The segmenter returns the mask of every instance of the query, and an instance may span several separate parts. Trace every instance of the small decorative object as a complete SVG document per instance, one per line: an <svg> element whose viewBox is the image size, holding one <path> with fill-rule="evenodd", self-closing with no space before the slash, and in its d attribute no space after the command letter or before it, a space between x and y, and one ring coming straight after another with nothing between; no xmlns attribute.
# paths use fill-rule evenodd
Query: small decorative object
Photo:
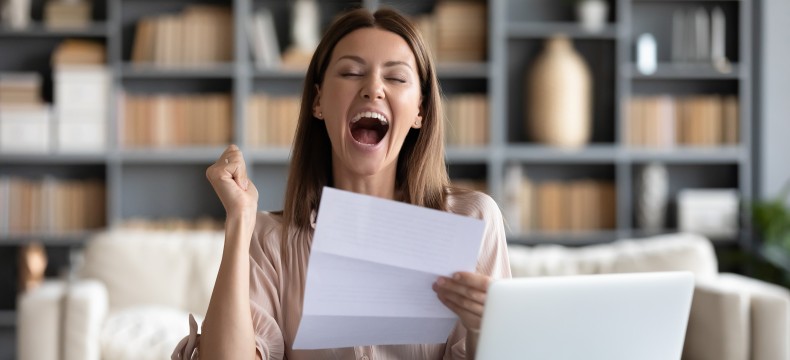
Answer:
<svg viewBox="0 0 790 360"><path fill-rule="evenodd" d="M651 163L641 169L638 179L638 187L637 206L636 211L638 226L642 229L650 231L657 231L663 229L665 225L668 192L669 188L668 183L668 176L666 168L662 164L656 163Z"/></svg>
<svg viewBox="0 0 790 360"><path fill-rule="evenodd" d="M320 40L320 16L318 4L315 0L295 0L294 4L291 31L291 45L283 52L282 65L291 68L306 68L308 65L314 51Z"/></svg>
<svg viewBox="0 0 790 360"><path fill-rule="evenodd" d="M526 127L534 141L556 146L574 148L583 146L589 141L591 134L591 77L590 72L582 57L574 49L571 41L566 36L558 35L547 40L544 50L534 62L528 74L526 87L528 94L526 105L527 122Z"/></svg>
<svg viewBox="0 0 790 360"><path fill-rule="evenodd" d="M599 31L603 29L607 21L609 8L607 1L603 0L579 0L576 5L576 12L577 18L580 22L582 27L586 30L593 32Z"/></svg>
<svg viewBox="0 0 790 360"><path fill-rule="evenodd" d="M319 27L320 15L317 2L314 0L296 0L294 6L292 24L292 44L301 50L313 53L320 40L320 31Z"/></svg>
<svg viewBox="0 0 790 360"><path fill-rule="evenodd" d="M3 24L15 29L23 29L29 26L31 18L31 0L5 0L2 4L2 9L0 9L0 19Z"/></svg>
<svg viewBox="0 0 790 360"><path fill-rule="evenodd" d="M36 287L43 281L45 272L47 265L47 256L44 248L41 244L35 243L20 247L19 254L19 289L21 293Z"/></svg>
<svg viewBox="0 0 790 360"><path fill-rule="evenodd" d="M679 230L683 232L691 232L703 235L713 239L734 238L738 232L738 208L739 198L737 189L683 189L678 195L678 222Z"/></svg>
<svg viewBox="0 0 790 360"><path fill-rule="evenodd" d="M657 45L656 40L652 34L647 33L642 35L638 38L637 45L637 69L643 74L650 75L655 73L657 66Z"/></svg>

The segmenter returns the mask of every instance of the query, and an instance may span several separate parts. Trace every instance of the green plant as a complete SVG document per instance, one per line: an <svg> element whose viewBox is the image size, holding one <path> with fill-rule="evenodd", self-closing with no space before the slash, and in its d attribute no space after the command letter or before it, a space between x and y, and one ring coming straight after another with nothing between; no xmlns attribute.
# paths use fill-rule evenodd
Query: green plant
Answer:
<svg viewBox="0 0 790 360"><path fill-rule="evenodd" d="M752 206L752 213L754 222L766 245L775 245L783 248L790 253L790 209L786 205L787 198L790 193L790 179L783 187L778 197L774 200L761 202L755 202Z"/></svg>

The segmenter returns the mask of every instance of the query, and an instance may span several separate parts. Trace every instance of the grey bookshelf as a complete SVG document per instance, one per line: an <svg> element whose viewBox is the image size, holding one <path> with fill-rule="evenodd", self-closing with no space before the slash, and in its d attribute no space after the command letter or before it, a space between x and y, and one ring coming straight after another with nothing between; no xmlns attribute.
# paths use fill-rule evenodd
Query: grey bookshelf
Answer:
<svg viewBox="0 0 790 360"><path fill-rule="evenodd" d="M580 233L548 233L508 234L510 243L586 245L651 234L638 230L633 217L636 171L643 165L655 161L665 163L671 175L671 197L684 186L737 187L745 201L752 198L752 70L752 0L609 0L610 14L606 28L597 32L586 31L575 22L572 1L522 0L487 0L489 29L487 59L483 62L463 64L437 64L444 93L483 92L489 95L490 138L486 147L446 149L450 175L457 178L485 180L491 196L501 203L504 197L504 171L512 163L522 164L536 177L570 179L588 177L613 181L617 187L616 229ZM41 26L41 14L34 13L34 26L21 32L0 27L0 71L37 71L49 78L49 54L63 38L83 38L101 41L106 45L109 65L113 72L107 150L104 154L0 155L0 175L40 176L46 174L77 176L101 176L107 182L107 226L114 226L133 216L164 217L224 216L222 207L205 179L205 169L221 152L224 147L202 147L178 149L122 149L117 135L121 126L115 105L121 93L182 92L227 92L233 97L233 140L246 153L250 176L261 191L260 208L267 211L282 206L290 152L287 148L251 148L245 143L246 122L244 114L248 97L262 90L277 94L299 94L304 77L303 70L256 68L251 58L243 21L234 21L234 62L210 68L166 69L134 65L129 63L135 23L143 16L177 11L192 3L231 5L235 19L243 19L259 7L270 7L275 14L280 44L287 43L288 2L280 0L234 0L230 2L188 0L164 1L108 0L95 2L94 25L82 30L51 30ZM595 85L593 137L589 146L575 150L562 150L533 143L524 135L523 114L525 72L542 47L544 39L556 33L566 34L591 67ZM626 144L627 125L622 110L629 95L658 93L681 94L707 93L739 95L741 144L737 146L716 148L635 149ZM671 65L667 51L672 11L681 7L722 5L727 16L727 55L733 65L733 72L721 75L708 65ZM391 6L409 13L430 11L436 1L321 0L322 24L327 25L335 14L347 8ZM4 269L15 266L16 247L36 238L51 246L77 246L93 232L78 234L0 236L0 259ZM641 32L653 32L659 41L659 68L654 75L641 75L634 67L633 44ZM722 240L748 250L751 246L748 217L744 217L741 237ZM14 292L0 292L0 310L14 306ZM12 275L0 279L3 290L17 288ZM666 224L667 231L677 228L673 219ZM34 8L40 8L44 0L33 0ZM51 102L51 83L44 97Z"/></svg>

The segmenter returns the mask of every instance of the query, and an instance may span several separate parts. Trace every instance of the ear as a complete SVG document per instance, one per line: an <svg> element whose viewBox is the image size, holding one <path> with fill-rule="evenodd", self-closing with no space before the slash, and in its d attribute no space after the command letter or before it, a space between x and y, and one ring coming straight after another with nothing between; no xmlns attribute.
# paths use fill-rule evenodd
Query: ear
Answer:
<svg viewBox="0 0 790 360"><path fill-rule="evenodd" d="M423 114L422 100L421 98L420 103L421 105L419 106L417 115L414 122L411 127L415 129L419 129L422 127L423 119L422 113Z"/></svg>
<svg viewBox="0 0 790 360"><path fill-rule="evenodd" d="M315 84L316 94L312 105L313 111L313 115L316 119L323 120L323 114L321 108L320 102L321 94L321 90L318 84Z"/></svg>

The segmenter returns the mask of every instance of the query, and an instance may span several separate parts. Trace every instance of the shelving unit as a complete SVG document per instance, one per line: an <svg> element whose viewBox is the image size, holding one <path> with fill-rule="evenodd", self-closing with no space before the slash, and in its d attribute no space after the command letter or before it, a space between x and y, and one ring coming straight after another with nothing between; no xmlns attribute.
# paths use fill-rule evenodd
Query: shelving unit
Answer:
<svg viewBox="0 0 790 360"><path fill-rule="evenodd" d="M649 234L636 228L634 214L635 177L640 166L655 161L667 164L671 179L672 195L685 186L737 187L745 201L752 197L752 37L752 0L608 0L610 10L607 25L599 32L585 31L575 20L572 2L537 0L488 0L488 52L486 62L438 65L438 72L445 95L472 92L489 94L489 144L477 148L447 148L448 167L453 178L485 180L492 198L503 203L505 167L513 163L523 164L535 176L574 179L590 177L614 182L616 186L616 229L578 233L550 233L508 234L509 242L523 244L555 243L569 245L593 244ZM205 169L222 151L224 147L195 147L172 149L126 149L119 146L118 132L123 128L116 106L123 90L132 93L185 93L223 92L232 95L233 128L231 137L245 152L251 177L261 192L260 208L268 210L282 207L289 157L288 148L250 148L245 141L245 107L251 95L264 91L277 95L299 95L305 71L289 69L257 69L252 61L243 20L261 6L273 10L280 44L288 43L289 0L194 1L190 0L151 1L109 0L95 2L94 25L84 30L48 30L41 26L41 13L33 13L34 26L21 32L0 27L0 71L38 71L45 76L44 100L52 102L49 54L62 39L75 37L97 40L106 44L108 64L113 73L107 151L101 154L79 154L13 155L0 153L0 175L39 176L43 174L100 175L107 183L107 217L109 227L135 216L158 217L178 216L192 218L202 215L221 217L224 210L205 179ZM555 33L565 33L592 70L594 91L592 143L579 150L562 150L531 142L524 131L524 86L527 70L542 49L544 40ZM734 146L711 148L678 147L671 149L628 148L626 137L627 123L623 109L628 96L644 94L734 94L739 96L741 144ZM178 11L193 3L231 6L234 19L234 62L208 68L166 69L135 65L130 62L136 22L141 16ZM672 11L680 7L722 5L727 17L727 55L734 68L727 75L715 71L712 66L671 64L668 52ZM324 28L338 12L353 7L392 6L411 15L432 10L433 1L320 0L321 22ZM34 238L53 246L78 244L92 232L64 235L0 235L0 258L4 268L15 268L16 247ZM659 67L654 75L643 75L636 70L633 49L636 37L645 31L655 34L659 45ZM739 238L728 241L750 249L749 231L744 230ZM15 289L14 274L0 278L2 289ZM0 296L0 312L13 307L13 296ZM667 230L675 229L674 205L670 205ZM749 229L748 217L742 218L743 229ZM44 0L33 0L34 8L40 8Z"/></svg>

